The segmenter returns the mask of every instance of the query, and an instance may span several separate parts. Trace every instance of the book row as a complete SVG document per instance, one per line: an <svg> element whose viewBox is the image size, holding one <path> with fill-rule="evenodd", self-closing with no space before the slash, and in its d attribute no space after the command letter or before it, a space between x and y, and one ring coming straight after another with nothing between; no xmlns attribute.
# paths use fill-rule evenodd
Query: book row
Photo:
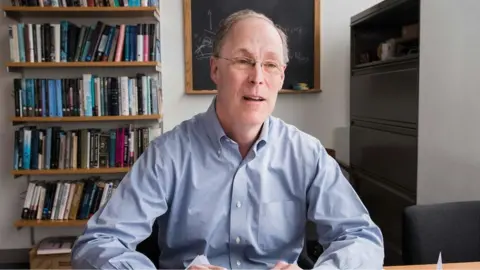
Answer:
<svg viewBox="0 0 480 270"><path fill-rule="evenodd" d="M13 62L76 62L107 61L112 62L129 61L155 61L160 62L160 23L154 23L131 25L122 24L118 25L110 25L100 21L91 26L84 25L78 26L68 21L62 21L58 23L49 23L37 24L27 23L9 24L9 33L10 59Z"/></svg>
<svg viewBox="0 0 480 270"><path fill-rule="evenodd" d="M53 181L35 180L28 183L26 194L21 214L21 219L32 220L80 220L90 218L96 211L104 206L109 200L119 184L120 180L103 180L98 177L89 177L91 178L71 181Z"/></svg>
<svg viewBox="0 0 480 270"><path fill-rule="evenodd" d="M134 128L130 126L107 130L93 129L63 130L59 127L51 127L43 129L32 126L23 127L15 131L14 158L14 170L22 170L63 169L74 169L81 168L85 169L96 168L131 167L134 163L148 146L152 137L150 128Z"/></svg>
<svg viewBox="0 0 480 270"><path fill-rule="evenodd" d="M116 77L102 77L84 73L81 78L50 79L46 78L17 78L13 80L13 84L15 103L15 117L53 117L76 116L118 116L141 115L156 115L162 113L163 96L159 81L157 76L138 74L133 77L124 76Z"/></svg>
<svg viewBox="0 0 480 270"><path fill-rule="evenodd" d="M159 0L11 0L11 5L14 6L44 7L146 7L148 6L159 7Z"/></svg>

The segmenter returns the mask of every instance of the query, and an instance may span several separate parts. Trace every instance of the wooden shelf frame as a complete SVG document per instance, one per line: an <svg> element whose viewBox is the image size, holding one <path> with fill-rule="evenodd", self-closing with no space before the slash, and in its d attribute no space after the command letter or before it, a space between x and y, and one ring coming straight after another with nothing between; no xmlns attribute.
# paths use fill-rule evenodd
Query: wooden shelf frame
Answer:
<svg viewBox="0 0 480 270"><path fill-rule="evenodd" d="M117 121L139 121L154 120L158 120L162 119L162 115L158 114L152 115L137 115L131 116L133 115L125 116L80 116L58 117L12 117L11 120L14 123L22 123L31 122L40 123L63 122L94 122Z"/></svg>
<svg viewBox="0 0 480 270"><path fill-rule="evenodd" d="M161 72L161 63L154 61L122 61L118 62L102 61L94 61L90 62L86 61L79 62L7 62L6 64L7 70L19 68L153 68L156 72Z"/></svg>
<svg viewBox="0 0 480 270"><path fill-rule="evenodd" d="M130 167L115 167L111 168L102 168L82 169L84 168L78 169L55 169L33 170L12 170L11 173L13 176L32 175L64 175L87 174L106 174L123 173L127 173L130 169Z"/></svg>
<svg viewBox="0 0 480 270"><path fill-rule="evenodd" d="M151 18L160 21L160 10L156 7L36 7L14 6L5 6L1 8L4 12L4 15L14 19L18 19L24 17L46 17L50 18L55 17L83 18L87 17L106 18L125 18L136 17Z"/></svg>
<svg viewBox="0 0 480 270"><path fill-rule="evenodd" d="M14 222L14 227L18 229L20 229L24 227L81 227L86 225L88 221L89 220L31 220L21 219Z"/></svg>
<svg viewBox="0 0 480 270"><path fill-rule="evenodd" d="M185 93L188 95L195 95L216 94L218 90L210 89L194 89L193 82L193 60L192 49L193 45L192 36L192 0L183 0L183 24L184 44L185 68L185 74L184 78L185 82ZM313 0L314 9L313 7L314 14L313 23L314 27L313 38L313 81L313 85L312 89L304 91L288 90L282 90L278 93L285 94L292 94L321 93L321 47L321 12L322 14L321 0Z"/></svg>

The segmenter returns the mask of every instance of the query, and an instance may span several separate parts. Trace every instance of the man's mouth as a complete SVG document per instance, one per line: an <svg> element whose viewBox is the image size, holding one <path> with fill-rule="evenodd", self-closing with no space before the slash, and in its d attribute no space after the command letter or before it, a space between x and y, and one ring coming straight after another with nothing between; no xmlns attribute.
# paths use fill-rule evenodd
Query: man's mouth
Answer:
<svg viewBox="0 0 480 270"><path fill-rule="evenodd" d="M249 101L256 101L261 102L259 101L264 101L266 100L262 97L258 96L243 96L243 99Z"/></svg>

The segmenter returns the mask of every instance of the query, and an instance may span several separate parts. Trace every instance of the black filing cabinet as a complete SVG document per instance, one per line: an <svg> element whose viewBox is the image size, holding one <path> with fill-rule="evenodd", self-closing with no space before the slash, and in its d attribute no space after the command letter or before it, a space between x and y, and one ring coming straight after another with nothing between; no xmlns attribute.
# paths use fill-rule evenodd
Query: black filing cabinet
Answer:
<svg viewBox="0 0 480 270"><path fill-rule="evenodd" d="M402 214L405 207L416 204L417 182L417 147L419 68L419 27L420 5L419 0L386 0L352 17L351 22L351 64L350 97L350 154L351 176L355 188L373 219L381 228L385 242L385 265L395 265L402 264Z"/></svg>

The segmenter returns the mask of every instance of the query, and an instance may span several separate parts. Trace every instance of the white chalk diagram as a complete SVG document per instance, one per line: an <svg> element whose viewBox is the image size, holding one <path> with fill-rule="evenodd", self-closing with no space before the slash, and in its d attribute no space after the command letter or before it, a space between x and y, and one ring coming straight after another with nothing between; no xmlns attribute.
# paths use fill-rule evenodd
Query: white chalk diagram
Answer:
<svg viewBox="0 0 480 270"><path fill-rule="evenodd" d="M212 14L211 10L208 10L207 15L208 13L209 21L209 29L203 29L203 30L202 34L199 34L195 33L194 35L195 47L194 54L196 59L198 60L207 59L211 57L213 53L213 42L215 34L213 31L212 18Z"/></svg>
<svg viewBox="0 0 480 270"><path fill-rule="evenodd" d="M209 21L209 29L203 29L202 34L194 33L194 55L197 60L208 59L213 55L213 42L215 34L213 30L212 19L212 13L209 9L207 13ZM290 52L289 59L294 59L299 62L297 63L304 64L310 61L309 57L302 56L302 52L298 51L293 51L295 52ZM295 27L291 28L283 28L284 32L288 35L289 39L293 39L292 36L301 36L303 29L300 27Z"/></svg>

